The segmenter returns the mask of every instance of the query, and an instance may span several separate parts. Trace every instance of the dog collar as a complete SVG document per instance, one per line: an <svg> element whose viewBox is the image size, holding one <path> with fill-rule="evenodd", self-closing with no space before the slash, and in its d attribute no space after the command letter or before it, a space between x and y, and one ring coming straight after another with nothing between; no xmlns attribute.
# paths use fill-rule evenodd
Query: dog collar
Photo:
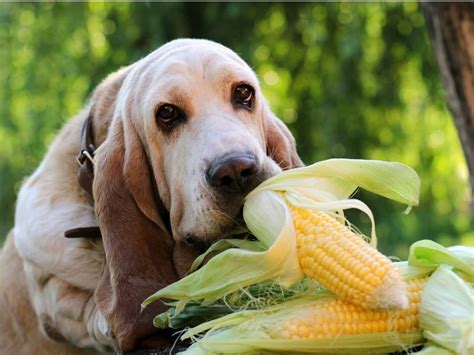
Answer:
<svg viewBox="0 0 474 355"><path fill-rule="evenodd" d="M81 130L81 148L79 153L76 158L79 168L77 175L78 182L81 187L90 197L93 204L93 192L92 188L94 176L94 155L96 148L94 142L93 122L91 116L88 116L83 123ZM84 227L67 230L63 235L67 238L79 238L94 239L101 238L100 228L96 225L91 227Z"/></svg>

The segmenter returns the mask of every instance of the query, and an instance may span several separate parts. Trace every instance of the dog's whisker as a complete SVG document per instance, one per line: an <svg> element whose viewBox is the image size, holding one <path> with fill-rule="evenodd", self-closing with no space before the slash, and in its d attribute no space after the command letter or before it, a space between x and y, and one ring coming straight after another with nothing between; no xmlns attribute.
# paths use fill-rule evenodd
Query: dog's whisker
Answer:
<svg viewBox="0 0 474 355"><path fill-rule="evenodd" d="M212 193L212 192L207 184L204 183L203 180L199 180L199 185L201 189L201 190L205 192L207 197L212 201L215 202L217 201L217 199L214 193Z"/></svg>

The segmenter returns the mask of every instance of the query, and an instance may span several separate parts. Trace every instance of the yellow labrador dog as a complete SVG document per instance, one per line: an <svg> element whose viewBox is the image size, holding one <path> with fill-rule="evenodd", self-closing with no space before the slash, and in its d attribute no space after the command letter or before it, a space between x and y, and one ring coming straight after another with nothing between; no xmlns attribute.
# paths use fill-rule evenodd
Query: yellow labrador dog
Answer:
<svg viewBox="0 0 474 355"><path fill-rule="evenodd" d="M246 63L230 49L210 41L185 39L170 42L139 61L111 75L97 87L88 105L61 130L39 167L24 183L19 193L14 228L8 237L0 256L0 354L88 354L153 347L166 342L168 337L152 328L152 317L164 309L158 303L140 314L140 303L151 293L183 276L195 256L211 242L224 236L242 232L241 207L244 195L262 181L280 171L301 165L291 134L278 118L273 115L264 99L256 76ZM87 232L97 231L99 226L102 238L87 238ZM65 233L74 236L82 238L65 238Z"/></svg>

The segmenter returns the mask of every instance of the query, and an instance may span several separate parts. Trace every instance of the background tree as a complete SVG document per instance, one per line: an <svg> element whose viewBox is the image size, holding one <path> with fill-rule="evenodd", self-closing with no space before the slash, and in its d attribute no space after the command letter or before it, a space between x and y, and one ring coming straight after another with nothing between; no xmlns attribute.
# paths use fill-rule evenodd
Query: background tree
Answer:
<svg viewBox="0 0 474 355"><path fill-rule="evenodd" d="M333 157L380 159L401 161L414 167L422 177L421 205L408 216L402 215L403 206L364 193L360 196L373 208L376 219L381 249L388 254L406 257L408 245L416 239L431 238L446 244L459 243L474 243L473 221L469 208L468 172L455 129L446 108L440 79L419 6L415 3L360 4L350 3L274 3L270 4L228 3L25 3L0 5L0 166L0 231L4 236L13 223L14 202L22 179L36 167L59 127L71 116L80 110L91 91L108 73L137 60L167 41L180 37L197 37L215 40L234 49L251 65L261 79L264 92L276 113L286 122L297 138L299 152L306 163ZM348 216L366 232L369 220L356 212Z"/></svg>
<svg viewBox="0 0 474 355"><path fill-rule="evenodd" d="M474 3L423 3L428 28L441 73L447 96L448 105L453 116L463 148L470 174L471 198L472 208L474 212L474 198L472 198L474 191Z"/></svg>

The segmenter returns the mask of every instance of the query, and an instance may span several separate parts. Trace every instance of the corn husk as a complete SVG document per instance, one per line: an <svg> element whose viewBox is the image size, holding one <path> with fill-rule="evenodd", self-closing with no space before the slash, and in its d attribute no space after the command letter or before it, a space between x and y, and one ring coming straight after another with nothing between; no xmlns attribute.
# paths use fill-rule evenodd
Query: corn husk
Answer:
<svg viewBox="0 0 474 355"><path fill-rule="evenodd" d="M454 268L452 266L442 265L434 272L422 293L422 300L420 306L420 318L421 326L424 331L423 336L435 344L444 348L460 354L474 354L474 294L472 286L464 281L460 276L453 272Z"/></svg>
<svg viewBox="0 0 474 355"><path fill-rule="evenodd" d="M319 297L324 290L327 293L316 281L306 278L289 288L284 287L273 283L267 283L252 285L235 292L231 293L209 305L204 305L198 301L189 301L180 312L175 311L179 302L170 302L166 304L171 307L165 312L155 317L154 322L155 327L162 329L180 329L191 326L196 326L218 317L246 310L251 310L264 309L275 306L280 303L300 297Z"/></svg>
<svg viewBox="0 0 474 355"><path fill-rule="evenodd" d="M297 340L282 340L274 332L275 326L289 319L304 315L311 306L319 302L323 302L334 296L323 291L310 297L305 296L261 310L245 311L235 313L202 324L187 331L182 338L194 338L198 342L184 353L189 354L220 353L236 353L270 351L325 353L387 352L403 350L430 341L425 353L449 353L472 354L474 350L474 296L472 284L462 277L471 278L474 274L474 268L463 271L453 265L469 264L474 256L474 248L464 247L445 248L427 239L416 243L412 246L408 263L396 263L400 268L405 279L425 276L434 271L423 290L420 311L421 327L419 331L404 334L391 332L377 333L366 335L342 335L329 339ZM202 338L196 337L197 333L207 332ZM440 251L447 257L440 258Z"/></svg>
<svg viewBox="0 0 474 355"><path fill-rule="evenodd" d="M209 304L226 295L253 284L271 281L285 287L290 287L301 280L304 276L299 264L296 246L296 234L286 200L297 206L330 212L343 221L343 209L356 208L366 213L372 222L371 239L372 246L376 246L376 239L374 219L370 210L363 202L349 198L359 187L410 206L418 205L420 180L414 170L400 163L364 160L334 159L320 162L307 167L286 171L264 182L247 196L244 206L244 218L248 228L259 241L241 243L238 249L234 248L226 250L215 256L204 266L182 279L158 291L143 302L142 307L158 299L165 298L180 301L176 308L178 312L191 300L199 300L204 304ZM221 249L239 242L231 241L222 243L215 249ZM197 267L199 261L193 266Z"/></svg>
<svg viewBox="0 0 474 355"><path fill-rule="evenodd" d="M394 332L376 333L361 335L341 335L331 339L291 340L280 339L274 329L275 324L299 314L303 315L312 304L326 301L333 296L326 290L317 287L310 293L280 297L271 302L249 307L244 301L241 306L227 307L226 298L239 294L251 295L250 288L269 281L269 287L291 288L303 279L296 251L296 236L287 202L297 206L327 212L344 221L343 209L356 208L367 214L372 223L371 242L375 247L376 241L373 215L364 203L349 197L360 187L408 205L408 210L418 202L419 180L415 172L402 164L373 161L347 160L329 160L304 168L285 172L265 182L248 195L244 207L244 217L248 227L258 241L240 241L230 240L218 242L211 248L213 252L225 250L199 269L205 255L195 261L192 274L158 292L145 301L144 305L160 298L174 299L173 309L155 319L155 324L165 327L191 326L190 319L198 325L188 330L181 338L192 338L196 343L185 352L190 354L213 353L252 353L266 351L276 351L288 353L311 352L365 353L398 351L429 341L426 352L436 353L435 351L468 353L472 352L474 326L469 316L472 312L472 282L474 278L474 249L466 247L445 248L436 243L426 240L411 245L409 261L396 263L406 280L433 274L422 295L422 329L403 334ZM218 318L207 321L193 317L207 309L216 312ZM269 292L266 297L272 301L274 294ZM445 285L453 285L448 291ZM229 313L219 317L220 313Z"/></svg>

